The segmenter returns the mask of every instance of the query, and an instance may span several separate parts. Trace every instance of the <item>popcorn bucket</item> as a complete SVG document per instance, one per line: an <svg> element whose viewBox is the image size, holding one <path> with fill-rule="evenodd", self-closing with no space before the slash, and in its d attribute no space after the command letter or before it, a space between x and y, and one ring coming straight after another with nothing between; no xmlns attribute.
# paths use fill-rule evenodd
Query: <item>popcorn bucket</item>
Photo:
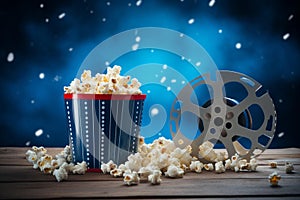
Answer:
<svg viewBox="0 0 300 200"><path fill-rule="evenodd" d="M137 148L144 100L147 96L142 94L137 95L107 94L64 94L66 112L70 144L72 155L72 161L75 163L85 161L89 169L100 168L102 163L106 163L110 160L112 160L117 164L124 163L129 155L136 152Z"/></svg>

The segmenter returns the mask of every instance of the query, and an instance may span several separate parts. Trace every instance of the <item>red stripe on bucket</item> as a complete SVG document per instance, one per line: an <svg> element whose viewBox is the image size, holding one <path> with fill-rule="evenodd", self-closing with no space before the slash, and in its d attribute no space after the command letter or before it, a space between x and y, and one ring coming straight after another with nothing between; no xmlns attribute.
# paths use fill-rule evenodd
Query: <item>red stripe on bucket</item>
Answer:
<svg viewBox="0 0 300 200"><path fill-rule="evenodd" d="M147 97L146 96L145 94L131 94L133 95L127 94L64 94L64 99L76 99L93 100L143 100Z"/></svg>

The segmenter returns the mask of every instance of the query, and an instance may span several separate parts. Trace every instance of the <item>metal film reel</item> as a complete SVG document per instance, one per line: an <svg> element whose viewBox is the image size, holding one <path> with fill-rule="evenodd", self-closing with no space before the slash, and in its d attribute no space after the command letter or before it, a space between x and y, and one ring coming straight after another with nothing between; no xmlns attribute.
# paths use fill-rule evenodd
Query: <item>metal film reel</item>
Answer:
<svg viewBox="0 0 300 200"><path fill-rule="evenodd" d="M193 150L192 155L198 157L198 147L206 141L210 141L216 147L224 147L227 151L229 157L237 153L242 157L248 159L260 155L270 144L273 138L276 126L276 111L272 100L267 91L264 91L262 85L253 79L243 74L230 71L220 71L220 77L212 78L210 74L206 74L198 77L189 82L179 93L173 103L170 115L170 130L175 144L180 147L184 147L190 144ZM209 95L203 96L201 90L196 89L203 86L207 88ZM192 127L196 127L197 130L191 131L182 131L187 124ZM186 113L197 118L196 124L192 117L184 117ZM191 96L196 97L197 101L193 103Z"/></svg>

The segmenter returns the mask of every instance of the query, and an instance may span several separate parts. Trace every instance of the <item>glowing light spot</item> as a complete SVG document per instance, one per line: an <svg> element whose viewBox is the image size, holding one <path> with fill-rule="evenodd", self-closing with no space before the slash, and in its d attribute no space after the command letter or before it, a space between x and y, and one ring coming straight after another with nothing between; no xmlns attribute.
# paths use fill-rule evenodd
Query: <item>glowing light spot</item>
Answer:
<svg viewBox="0 0 300 200"><path fill-rule="evenodd" d="M220 29L217 31L221 34L222 33L222 29Z"/></svg>
<svg viewBox="0 0 300 200"><path fill-rule="evenodd" d="M90 14L93 14L95 12L92 10L90 10Z"/></svg>
<svg viewBox="0 0 300 200"><path fill-rule="evenodd" d="M48 134L45 136L48 138L50 138L50 135Z"/></svg>
<svg viewBox="0 0 300 200"><path fill-rule="evenodd" d="M185 81L180 82L183 84L185 84Z"/></svg>
<svg viewBox="0 0 300 200"><path fill-rule="evenodd" d="M43 134L43 130L42 129L38 129L35 133L35 136L38 137L42 135Z"/></svg>
<svg viewBox="0 0 300 200"><path fill-rule="evenodd" d="M158 76L158 74L155 74L156 79Z"/></svg>
<svg viewBox="0 0 300 200"><path fill-rule="evenodd" d="M182 33L181 32L180 37L183 37L185 35Z"/></svg>
<svg viewBox="0 0 300 200"><path fill-rule="evenodd" d="M148 95L150 93L152 92L149 90L147 90Z"/></svg>
<svg viewBox="0 0 300 200"><path fill-rule="evenodd" d="M71 52L72 50L73 52L73 48L72 48L67 49Z"/></svg>
<svg viewBox="0 0 300 200"><path fill-rule="evenodd" d="M61 80L62 77L57 75L54 77L54 81L59 82L57 81Z"/></svg>
<svg viewBox="0 0 300 200"><path fill-rule="evenodd" d="M112 4L109 2L110 1L106 2L107 6L110 6Z"/></svg>
<svg viewBox="0 0 300 200"><path fill-rule="evenodd" d="M167 70L167 65L165 63L163 66L164 71L166 68Z"/></svg>
<svg viewBox="0 0 300 200"><path fill-rule="evenodd" d="M128 6L131 7L131 3L128 3Z"/></svg>
<svg viewBox="0 0 300 200"><path fill-rule="evenodd" d="M166 77L164 76L163 76L160 81L162 83L164 83L166 81Z"/></svg>
<svg viewBox="0 0 300 200"><path fill-rule="evenodd" d="M44 4L40 4L40 8L44 8Z"/></svg>
<svg viewBox="0 0 300 200"><path fill-rule="evenodd" d="M185 57L183 56L182 55L181 60L185 60Z"/></svg>
<svg viewBox="0 0 300 200"><path fill-rule="evenodd" d="M133 45L132 46L132 50L135 51L138 49L139 45L140 44L135 44Z"/></svg>
<svg viewBox="0 0 300 200"><path fill-rule="evenodd" d="M287 32L284 36L283 34L283 40L287 40L290 36L289 32L288 34Z"/></svg>
<svg viewBox="0 0 300 200"><path fill-rule="evenodd" d="M48 23L49 22L49 18L45 18L45 22Z"/></svg>
<svg viewBox="0 0 300 200"><path fill-rule="evenodd" d="M281 99L279 99L279 103L283 103L283 100Z"/></svg>
<svg viewBox="0 0 300 200"><path fill-rule="evenodd" d="M279 138L283 137L285 133L283 132L279 133L278 136Z"/></svg>
<svg viewBox="0 0 300 200"><path fill-rule="evenodd" d="M106 20L106 18L102 18L102 22L105 22Z"/></svg>
<svg viewBox="0 0 300 200"><path fill-rule="evenodd" d="M209 5L209 7L213 7L215 3L215 0L210 0Z"/></svg>
<svg viewBox="0 0 300 200"><path fill-rule="evenodd" d="M32 105L33 104L35 103L35 100L32 100L30 101Z"/></svg>
<svg viewBox="0 0 300 200"><path fill-rule="evenodd" d="M142 0L138 0L136 3L136 6L140 6L142 4Z"/></svg>
<svg viewBox="0 0 300 200"><path fill-rule="evenodd" d="M24 144L27 146L29 146L31 142L29 141L28 141Z"/></svg>
<svg viewBox="0 0 300 200"><path fill-rule="evenodd" d="M58 17L58 19L63 19L64 18L66 14L65 13L61 13Z"/></svg>
<svg viewBox="0 0 300 200"><path fill-rule="evenodd" d="M196 65L198 68L201 64L201 62L197 62Z"/></svg>
<svg viewBox="0 0 300 200"><path fill-rule="evenodd" d="M155 51L152 49L149 51L152 53Z"/></svg>
<svg viewBox="0 0 300 200"><path fill-rule="evenodd" d="M193 24L195 20L192 18L188 20L188 24Z"/></svg>
<svg viewBox="0 0 300 200"><path fill-rule="evenodd" d="M45 78L45 74L44 73L40 73L39 76L40 79L44 79Z"/></svg>
<svg viewBox="0 0 300 200"><path fill-rule="evenodd" d="M109 66L110 63L107 61L105 63L106 66Z"/></svg>
<svg viewBox="0 0 300 200"><path fill-rule="evenodd" d="M237 48L235 49L240 49L242 47L241 43L236 43L235 47Z"/></svg>
<svg viewBox="0 0 300 200"><path fill-rule="evenodd" d="M7 57L7 61L10 62L12 62L14 59L14 54L11 52L10 52Z"/></svg>
<svg viewBox="0 0 300 200"><path fill-rule="evenodd" d="M141 39L138 35L135 39L136 42L140 42Z"/></svg>
<svg viewBox="0 0 300 200"><path fill-rule="evenodd" d="M288 19L289 21L293 19L294 15L292 14L291 14Z"/></svg>
<svg viewBox="0 0 300 200"><path fill-rule="evenodd" d="M176 83L176 79L172 79L171 82L172 83Z"/></svg>
<svg viewBox="0 0 300 200"><path fill-rule="evenodd" d="M171 91L171 87L169 85L167 88L167 91Z"/></svg>
<svg viewBox="0 0 300 200"><path fill-rule="evenodd" d="M151 116L155 116L155 115L159 114L159 110L157 108L153 108L151 111Z"/></svg>

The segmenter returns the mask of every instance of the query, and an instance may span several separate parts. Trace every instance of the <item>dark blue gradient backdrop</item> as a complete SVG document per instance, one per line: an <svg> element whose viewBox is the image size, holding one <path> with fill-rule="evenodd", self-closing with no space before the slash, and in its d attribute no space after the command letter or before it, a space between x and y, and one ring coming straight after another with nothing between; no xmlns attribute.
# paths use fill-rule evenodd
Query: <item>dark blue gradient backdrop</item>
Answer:
<svg viewBox="0 0 300 200"><path fill-rule="evenodd" d="M232 70L246 74L260 82L270 93L274 101L278 116L277 129L271 147L300 147L299 125L300 119L299 91L300 75L299 56L299 8L296 0L230 0L224 1L216 0L213 6L209 5L210 0L143 0L138 3L134 0L110 0L104 1L80 0L76 1L54 0L32 0L28 1L0 0L0 58L1 74L0 84L2 93L0 102L1 114L0 128L1 132L0 146L30 146L34 145L55 146L64 146L68 143L68 139L63 102L63 86L69 84L76 75L81 63L92 49L101 42L113 35L126 30L141 27L160 27L172 29L183 33L193 38L203 46L220 69ZM160 94L150 91L151 99L159 98ZM35 133L40 129L44 131L37 137ZM241 44L240 48L235 47L237 43ZM195 19L193 23L189 23L191 19ZM130 61L125 65L130 66Z"/></svg>

